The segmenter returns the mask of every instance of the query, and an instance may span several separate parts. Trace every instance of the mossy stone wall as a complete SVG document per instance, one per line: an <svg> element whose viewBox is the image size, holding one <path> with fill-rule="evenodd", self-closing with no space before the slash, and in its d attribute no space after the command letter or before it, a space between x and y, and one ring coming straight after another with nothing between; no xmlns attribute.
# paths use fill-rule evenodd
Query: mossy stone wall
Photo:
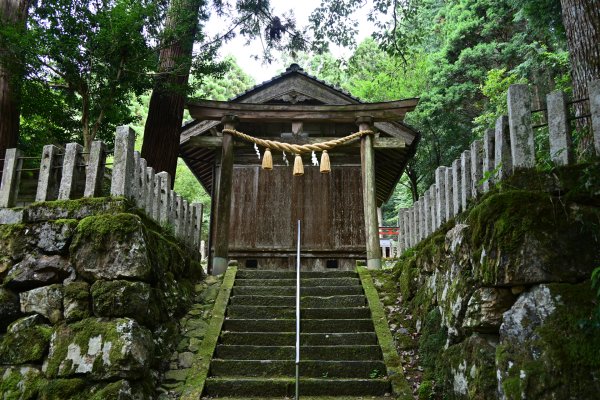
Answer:
<svg viewBox="0 0 600 400"><path fill-rule="evenodd" d="M157 397L156 389L171 366L171 356L178 346L186 328L181 326L179 319L190 311L205 278L196 255L124 200L107 198L49 202L32 205L22 210L23 223L0 226L0 389L4 399L148 399Z"/></svg>

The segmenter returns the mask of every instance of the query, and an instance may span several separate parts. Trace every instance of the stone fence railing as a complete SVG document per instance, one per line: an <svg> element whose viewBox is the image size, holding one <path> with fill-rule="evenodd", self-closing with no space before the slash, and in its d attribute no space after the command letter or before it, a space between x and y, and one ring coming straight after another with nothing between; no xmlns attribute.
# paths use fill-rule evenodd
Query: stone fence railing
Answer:
<svg viewBox="0 0 600 400"><path fill-rule="evenodd" d="M33 157L24 157L21 151L13 148L6 151L0 189L0 208L10 208L27 203L19 192L24 188L22 176L25 171L35 171L37 178L37 185L27 185L36 187L34 201L70 200L84 198L111 196L128 198L149 217L161 225L172 229L175 236L191 248L200 252L203 205L199 203L190 203L171 189L171 176L166 172L155 173L153 167L148 167L145 159L140 157L140 153L134 150L135 132L127 126L119 126L116 131L113 166L111 176L107 179L106 168L107 148L102 141L93 141L89 154L84 154L82 145L75 143L68 143L64 149L53 145L44 146L39 168L24 168L24 162L38 159Z"/></svg>
<svg viewBox="0 0 600 400"><path fill-rule="evenodd" d="M441 166L435 170L435 182L412 207L399 210L399 254L415 246L433 233L444 223L466 209L468 201L486 192L496 183L506 178L516 169L532 168L536 165L535 154L534 129L539 126L532 126L532 116L531 95L527 85L512 85L508 92L508 116L502 116L497 119L495 128L486 131L483 139L474 141L469 150L465 150L449 167ZM547 96L547 116L550 147L550 158L555 165L568 165L574 162L569 109L566 94L557 90ZM589 114L582 117L590 117L596 155L600 156L600 80L591 81L588 87L589 98L577 100L571 103L589 101Z"/></svg>

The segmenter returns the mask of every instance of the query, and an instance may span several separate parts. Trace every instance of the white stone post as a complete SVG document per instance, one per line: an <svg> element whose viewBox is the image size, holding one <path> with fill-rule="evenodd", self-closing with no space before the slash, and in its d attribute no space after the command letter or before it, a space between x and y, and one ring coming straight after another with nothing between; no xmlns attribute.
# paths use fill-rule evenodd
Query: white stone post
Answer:
<svg viewBox="0 0 600 400"><path fill-rule="evenodd" d="M409 231L409 247L414 247L415 241L415 228L414 207L414 203L413 205L408 211Z"/></svg>
<svg viewBox="0 0 600 400"><path fill-rule="evenodd" d="M453 193L453 179L452 168L447 167L444 171L445 187L445 198L446 202L445 207L446 214L445 215L445 221L449 221L450 219L454 217L454 207L453 202L454 198Z"/></svg>
<svg viewBox="0 0 600 400"><path fill-rule="evenodd" d="M476 197L483 192L483 188L480 182L483 177L483 143L481 140L477 140L472 142L470 147L471 161L470 160L471 168L471 196Z"/></svg>
<svg viewBox="0 0 600 400"><path fill-rule="evenodd" d="M468 203L472 196L471 168L471 154L469 150L465 150L461 155L461 202L462 210L464 211L467 209Z"/></svg>
<svg viewBox="0 0 600 400"><path fill-rule="evenodd" d="M135 140L135 133L129 126L118 126L116 134L115 141L114 156L111 186L111 196L117 196L132 197L133 191L134 160L133 156Z"/></svg>
<svg viewBox="0 0 600 400"><path fill-rule="evenodd" d="M147 215L151 218L153 218L154 203L155 193L155 175L153 167L146 167L144 173L144 178L145 182L144 187L145 187L144 198L145 196L144 204L144 208Z"/></svg>
<svg viewBox="0 0 600 400"><path fill-rule="evenodd" d="M159 222L164 225L172 223L171 216L171 206L170 202L171 196L170 197L171 178L168 173L163 171L155 175L159 179L158 183L159 183Z"/></svg>
<svg viewBox="0 0 600 400"><path fill-rule="evenodd" d="M138 207L142 209L146 208L145 202L147 197L146 195L147 189L146 187L147 183L146 172L147 166L147 162L145 158L140 158L138 169Z"/></svg>
<svg viewBox="0 0 600 400"><path fill-rule="evenodd" d="M591 118L593 134L596 155L600 156L600 79L591 81L588 85L589 102L590 106Z"/></svg>
<svg viewBox="0 0 600 400"><path fill-rule="evenodd" d="M462 200L461 187L462 183L461 178L462 174L461 163L461 159L455 159L452 164L452 170L453 192L453 209L454 215L458 215L462 210Z"/></svg>
<svg viewBox="0 0 600 400"><path fill-rule="evenodd" d="M203 205L200 203L192 203L192 235L194 248L198 249L200 252L201 237L202 221Z"/></svg>
<svg viewBox="0 0 600 400"><path fill-rule="evenodd" d="M177 237L183 240L185 232L185 220L184 211L183 200L181 196L175 193L174 208L174 221L175 233Z"/></svg>
<svg viewBox="0 0 600 400"><path fill-rule="evenodd" d="M182 237L184 242L188 244L189 244L190 234L189 229L190 225L190 221L191 219L189 214L190 208L189 210L189 205L187 200L182 198L182 208L183 210L182 215L183 219L182 224Z"/></svg>
<svg viewBox="0 0 600 400"><path fill-rule="evenodd" d="M446 200L445 177L445 167L438 167L435 172L436 198L436 229L440 227L446 220Z"/></svg>
<svg viewBox="0 0 600 400"><path fill-rule="evenodd" d="M84 197L102 197L102 186L104 178L106 158L106 145L101 141L93 141L91 145L90 152L86 169L86 179L84 193Z"/></svg>
<svg viewBox="0 0 600 400"><path fill-rule="evenodd" d="M0 208L5 208L14 207L17 199L20 180L20 169L22 165L22 159L23 155L21 151L15 148L11 148L6 150L5 154L3 171L2 172L2 181L0 185Z"/></svg>
<svg viewBox="0 0 600 400"><path fill-rule="evenodd" d="M62 166L60 164L60 153L62 149L53 145L46 145L43 147L42 158L40 164L40 170L36 195L36 202L40 202L54 200L58 199L58 193L60 182L61 170Z"/></svg>
<svg viewBox="0 0 600 400"><path fill-rule="evenodd" d="M161 223L162 197L162 176L159 174L154 174L154 188L152 206L152 217L156 222Z"/></svg>
<svg viewBox="0 0 600 400"><path fill-rule="evenodd" d="M510 144L510 135L508 125L508 116L502 116L497 119L495 127L495 141L494 145L495 149L495 154L494 165L497 172L496 179L499 181L504 179L510 175L512 171L512 164Z"/></svg>
<svg viewBox="0 0 600 400"><path fill-rule="evenodd" d="M80 171L82 171L84 161L82 156L83 148L79 143L67 143L63 163L61 182L60 183L58 199L63 200L68 200L74 198L80 176Z"/></svg>
<svg viewBox="0 0 600 400"><path fill-rule="evenodd" d="M415 215L415 245L416 245L421 241L422 235L422 210L421 206L422 200L421 198L420 200L414 203Z"/></svg>
<svg viewBox="0 0 600 400"><path fill-rule="evenodd" d="M177 204L176 200L177 194L173 190L169 190L169 203L170 207L169 212L169 223L174 229L174 233L176 237L177 235L177 230L176 219L177 209L176 211Z"/></svg>
<svg viewBox="0 0 600 400"><path fill-rule="evenodd" d="M422 235L424 240L432 233L431 226L430 201L431 199L430 192L430 188L423 194L423 221L424 221L423 225L424 231Z"/></svg>
<svg viewBox="0 0 600 400"><path fill-rule="evenodd" d="M403 237L404 233L403 224L403 216L404 210L405 209L401 208L398 213L398 229L399 233L398 234L398 250L401 255L404 250L404 242Z"/></svg>
<svg viewBox="0 0 600 400"><path fill-rule="evenodd" d="M511 152L513 165L513 169L522 168L531 168L535 166L535 153L534 136L532 127L531 106L531 95L528 86L524 84L518 84L509 86L508 95L508 106Z"/></svg>
<svg viewBox="0 0 600 400"><path fill-rule="evenodd" d="M138 208L140 206L139 201L141 193L140 192L141 169L140 166L141 155L138 151L134 151L134 159L133 180L133 184L132 197L135 203Z"/></svg>
<svg viewBox="0 0 600 400"><path fill-rule="evenodd" d="M555 165L568 165L573 163L574 159L574 154L572 144L572 138L568 112L567 99L566 94L561 91L554 91L547 95L548 123L550 147L550 156Z"/></svg>
<svg viewBox="0 0 600 400"><path fill-rule="evenodd" d="M407 250L411 247L410 242L410 237L409 216L409 210L407 207L403 212L403 216L402 220L403 224L403 236L404 248L405 252Z"/></svg>
<svg viewBox="0 0 600 400"><path fill-rule="evenodd" d="M430 223L431 232L429 233L433 234L437 229L438 224L437 223L437 187L435 183L431 185L429 190L430 194L429 207L430 205L429 212L431 224Z"/></svg>
<svg viewBox="0 0 600 400"><path fill-rule="evenodd" d="M482 186L483 192L489 191L494 181L495 177L493 174L493 171L495 167L495 130L486 130L483 141L483 148L484 152L483 163L483 175L485 179Z"/></svg>

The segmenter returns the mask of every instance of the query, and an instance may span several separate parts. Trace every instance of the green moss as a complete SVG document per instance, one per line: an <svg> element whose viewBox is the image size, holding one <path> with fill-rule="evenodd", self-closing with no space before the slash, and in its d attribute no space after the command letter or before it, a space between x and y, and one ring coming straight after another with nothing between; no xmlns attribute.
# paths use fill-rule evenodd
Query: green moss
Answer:
<svg viewBox="0 0 600 400"><path fill-rule="evenodd" d="M203 341L198 351L192 367L191 373L189 374L185 384L185 389L180 400L189 400L199 398L202 394L208 374L211 359L218 341L218 340L225 317L226 309L235 279L237 268L233 267L229 267L226 272L217 299L213 308L211 320Z"/></svg>
<svg viewBox="0 0 600 400"><path fill-rule="evenodd" d="M428 313L423 323L423 327L421 332L421 336L419 340L419 350L420 364L424 370L424 377L429 378L433 377L437 358L444 348L447 340L447 328L442 325L441 313L437 307Z"/></svg>
<svg viewBox="0 0 600 400"><path fill-rule="evenodd" d="M383 359L386 365L388 378L391 380L393 390L399 399L412 399L412 391L404 374L404 370L399 356L396 350L385 313L369 271L363 267L358 267L357 269L371 312L374 326L378 341L383 353Z"/></svg>
<svg viewBox="0 0 600 400"><path fill-rule="evenodd" d="M432 381L428 380L423 380L425 381L422 381L417 391L418 399L421 400L430 400L434 399L435 394L434 389L434 384Z"/></svg>
<svg viewBox="0 0 600 400"><path fill-rule="evenodd" d="M5 364L13 364L34 363L40 361L47 352L51 336L53 331L51 327L46 325L39 325L21 330L17 332L5 334L0 343L0 363Z"/></svg>
<svg viewBox="0 0 600 400"><path fill-rule="evenodd" d="M40 371L34 368L9 368L5 369L0 369L0 392L3 400L32 400L37 399L40 393L40 389L44 386L45 380Z"/></svg>
<svg viewBox="0 0 600 400"><path fill-rule="evenodd" d="M118 213L116 214L103 214L86 217L78 224L75 238L71 247L77 247L83 241L94 243L95 248L101 250L107 245L105 238L109 235L119 240L124 240L132 233L141 229L141 220L137 215L126 213Z"/></svg>
<svg viewBox="0 0 600 400"><path fill-rule="evenodd" d="M34 208L41 207L49 210L56 209L64 210L68 212L72 212L80 210L84 208L89 208L94 210L98 210L108 205L113 202L125 201L125 198L115 197L103 197L97 198L82 198L74 200L59 200L40 202L35 202L29 205L27 208ZM122 207L117 207L118 209L122 209Z"/></svg>
<svg viewBox="0 0 600 400"><path fill-rule="evenodd" d="M56 379L47 381L40 391L40 400L65 400L87 398L87 390L85 379L74 378L76 379Z"/></svg>

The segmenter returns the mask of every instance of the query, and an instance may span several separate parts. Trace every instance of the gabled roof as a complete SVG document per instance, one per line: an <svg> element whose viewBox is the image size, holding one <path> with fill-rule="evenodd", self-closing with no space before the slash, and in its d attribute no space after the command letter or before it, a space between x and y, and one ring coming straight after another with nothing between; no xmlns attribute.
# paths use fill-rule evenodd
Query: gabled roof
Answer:
<svg viewBox="0 0 600 400"><path fill-rule="evenodd" d="M228 102L232 103L269 104L336 105L363 104L359 99L340 89L304 72L297 64L292 64L286 71L267 81L253 87ZM414 154L420 137L419 133L401 121L392 122L378 122L374 124L380 136L403 139L407 147L403 149L381 149L375 151L377 201L380 205L390 197L408 161ZM195 146L193 138L200 136L215 136L222 128L220 121L202 120L195 120L183 126L180 142L180 155L209 194L213 191L213 166L215 158L215 149L205 148ZM347 129L355 131L357 127L353 126ZM251 124L245 128L251 129ZM240 126L241 131L245 130Z"/></svg>

